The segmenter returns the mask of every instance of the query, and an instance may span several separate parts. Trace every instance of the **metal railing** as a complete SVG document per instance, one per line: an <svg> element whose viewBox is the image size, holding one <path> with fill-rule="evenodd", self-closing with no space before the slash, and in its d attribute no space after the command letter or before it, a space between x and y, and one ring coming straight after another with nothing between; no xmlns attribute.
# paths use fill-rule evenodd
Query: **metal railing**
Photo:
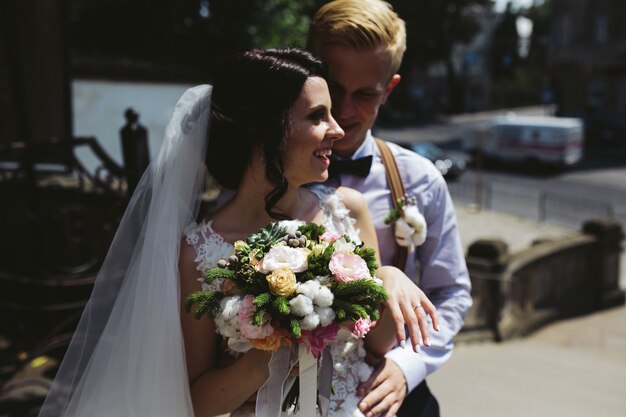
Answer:
<svg viewBox="0 0 626 417"><path fill-rule="evenodd" d="M591 219L604 218L616 219L626 225L626 206L622 207L606 202L588 199L581 197L572 197L528 187L492 182L486 182L479 188L472 184L457 182L452 182L447 185L454 201L459 204L474 205L490 210L508 213L540 222L550 223L578 229L584 221Z"/></svg>

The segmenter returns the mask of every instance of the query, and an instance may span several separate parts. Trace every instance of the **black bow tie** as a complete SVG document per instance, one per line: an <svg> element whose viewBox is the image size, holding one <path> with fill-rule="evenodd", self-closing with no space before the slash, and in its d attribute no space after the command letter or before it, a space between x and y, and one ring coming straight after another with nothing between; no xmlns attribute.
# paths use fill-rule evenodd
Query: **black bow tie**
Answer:
<svg viewBox="0 0 626 417"><path fill-rule="evenodd" d="M329 173L330 177L335 177L341 174L349 174L365 178L369 173L373 159L371 155L364 157L350 160L332 159L329 168Z"/></svg>

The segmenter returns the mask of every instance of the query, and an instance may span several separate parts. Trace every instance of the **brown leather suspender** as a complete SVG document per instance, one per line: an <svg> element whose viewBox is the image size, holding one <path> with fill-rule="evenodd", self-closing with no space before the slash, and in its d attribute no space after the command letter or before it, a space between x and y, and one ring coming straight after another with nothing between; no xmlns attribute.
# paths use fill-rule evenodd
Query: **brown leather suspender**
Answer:
<svg viewBox="0 0 626 417"><path fill-rule="evenodd" d="M405 191L397 164L394 157L385 141L379 139L375 139L377 145L381 155L385 169L387 181L391 192L393 205L396 210L398 210L398 200L405 195ZM393 265L404 271L408 255L408 248L396 244L396 250L393 261Z"/></svg>

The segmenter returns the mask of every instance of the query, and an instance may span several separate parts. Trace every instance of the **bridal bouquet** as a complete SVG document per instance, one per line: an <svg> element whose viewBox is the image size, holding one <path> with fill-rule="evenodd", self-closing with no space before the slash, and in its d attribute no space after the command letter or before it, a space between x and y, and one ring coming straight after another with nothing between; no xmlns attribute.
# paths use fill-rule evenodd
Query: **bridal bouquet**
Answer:
<svg viewBox="0 0 626 417"><path fill-rule="evenodd" d="M274 352L283 347L290 347L295 344L306 347L316 359L327 342L334 342L340 326L348 326L358 337L364 337L372 322L380 318L379 307L388 296L380 281L373 276L377 266L374 250L355 243L347 236L327 232L323 226L295 221L284 221L269 224L245 240L234 243L234 253L227 259L220 260L216 268L210 269L205 273L203 290L189 295L186 300L186 307L189 312L195 304L195 318L205 315L215 321L217 332L225 338L230 349L242 353L253 347ZM216 280L222 280L215 291L208 290Z"/></svg>

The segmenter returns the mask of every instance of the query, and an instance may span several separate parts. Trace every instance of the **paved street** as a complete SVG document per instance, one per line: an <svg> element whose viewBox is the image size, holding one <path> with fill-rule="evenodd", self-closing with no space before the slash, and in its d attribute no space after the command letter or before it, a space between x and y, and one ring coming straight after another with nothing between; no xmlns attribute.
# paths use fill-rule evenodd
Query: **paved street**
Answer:
<svg viewBox="0 0 626 417"><path fill-rule="evenodd" d="M626 415L626 306L590 315L555 323L526 338L502 343L459 344L450 362L429 378L429 384L440 402L443 417L463 416L468 417L502 416L511 417L544 417L622 417Z"/></svg>

